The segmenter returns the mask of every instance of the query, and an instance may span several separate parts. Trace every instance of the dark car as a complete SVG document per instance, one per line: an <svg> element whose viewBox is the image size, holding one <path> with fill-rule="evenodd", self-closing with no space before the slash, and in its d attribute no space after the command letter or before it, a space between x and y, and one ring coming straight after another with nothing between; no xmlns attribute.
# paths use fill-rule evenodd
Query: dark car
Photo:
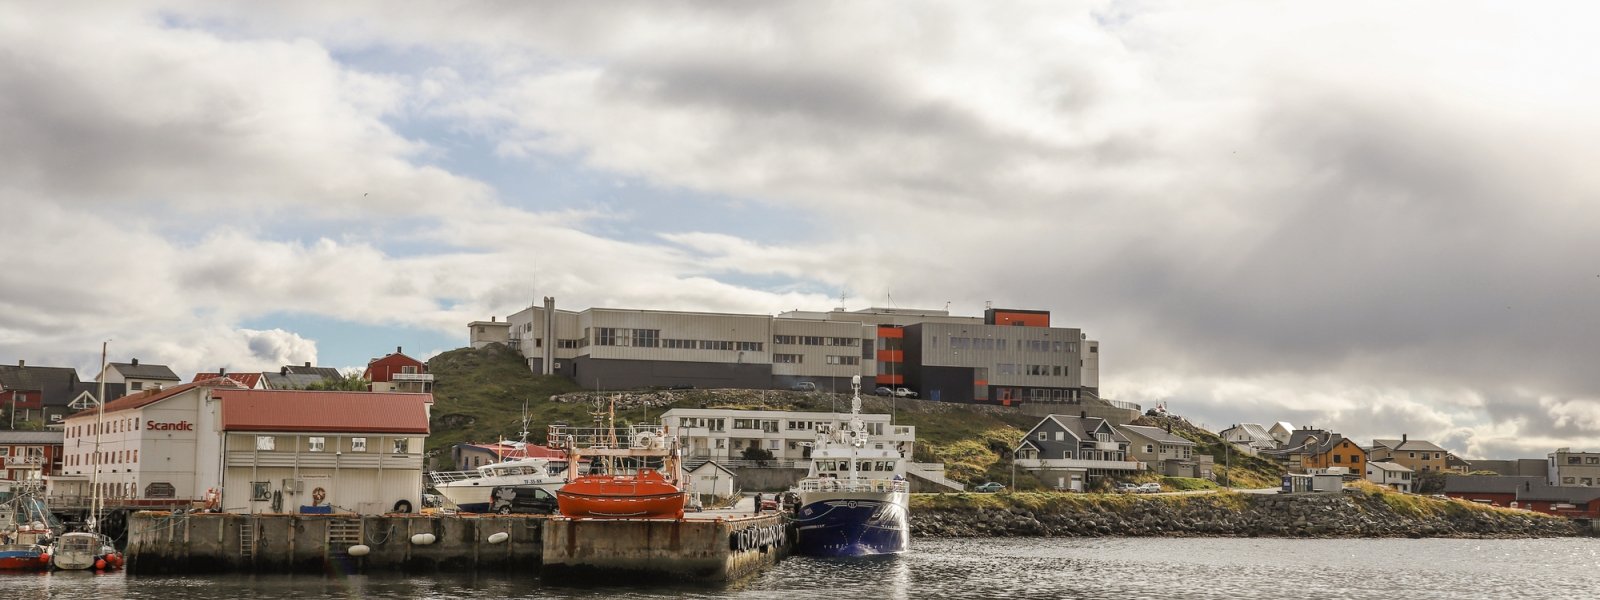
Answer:
<svg viewBox="0 0 1600 600"><path fill-rule="evenodd" d="M814 382L806 381L802 381L793 384L790 389L796 391L803 391L810 392L817 391L818 388Z"/></svg>
<svg viewBox="0 0 1600 600"><path fill-rule="evenodd" d="M880 396L889 396L894 393L892 389L888 387L879 386L874 390L874 394Z"/></svg>
<svg viewBox="0 0 1600 600"><path fill-rule="evenodd" d="M491 492L492 511L501 514L521 513L536 514L554 514L558 508L556 498L549 492L536 486L496 486Z"/></svg>

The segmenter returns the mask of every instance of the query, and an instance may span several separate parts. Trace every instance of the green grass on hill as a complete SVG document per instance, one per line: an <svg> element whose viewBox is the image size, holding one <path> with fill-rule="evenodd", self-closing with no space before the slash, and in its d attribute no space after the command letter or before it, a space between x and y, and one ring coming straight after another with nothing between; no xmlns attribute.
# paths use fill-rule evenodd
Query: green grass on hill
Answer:
<svg viewBox="0 0 1600 600"><path fill-rule="evenodd" d="M553 422L583 423L588 421L587 406L549 402L551 396L577 390L577 385L564 377L534 375L519 354L503 346L491 345L482 349L463 348L443 353L428 361L428 369L435 377L431 430L427 446L429 451L442 450L445 456L452 445L463 442L492 442L502 439L517 439L521 426L523 402L527 400L530 413L530 440L543 444L546 426Z"/></svg>

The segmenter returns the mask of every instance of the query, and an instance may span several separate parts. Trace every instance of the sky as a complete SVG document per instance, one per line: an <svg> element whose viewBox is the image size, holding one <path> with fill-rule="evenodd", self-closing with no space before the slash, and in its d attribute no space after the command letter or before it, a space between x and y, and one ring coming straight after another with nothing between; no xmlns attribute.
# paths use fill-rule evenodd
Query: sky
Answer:
<svg viewBox="0 0 1600 600"><path fill-rule="evenodd" d="M105 340L113 360L169 364L186 379L197 370L259 370L304 362L356 368L398 346L419 359L466 344L466 322L512 313L549 294L566 308L613 307L756 313L895 305L979 316L985 305L1053 311L1053 321L1101 341L1103 396L1170 409L1214 430L1244 421L1330 428L1367 445L1374 438L1428 439L1468 458L1541 457L1558 447L1600 450L1600 252L1600 113L1591 108L1600 83L1591 3L1530 12L1510 3L1262 2L524 2L0 3L0 360L76 367L92 376Z"/></svg>

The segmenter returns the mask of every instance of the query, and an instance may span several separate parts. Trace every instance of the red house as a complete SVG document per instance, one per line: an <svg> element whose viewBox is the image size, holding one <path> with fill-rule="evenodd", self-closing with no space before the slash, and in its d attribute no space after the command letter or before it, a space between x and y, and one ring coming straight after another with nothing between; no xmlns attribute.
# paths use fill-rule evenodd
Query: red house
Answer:
<svg viewBox="0 0 1600 600"><path fill-rule="evenodd" d="M371 360L362 376L370 381L369 390L376 392L399 392L432 393L433 375L427 373L426 363L403 354L402 348L397 346L395 353Z"/></svg>
<svg viewBox="0 0 1600 600"><path fill-rule="evenodd" d="M0 431L0 479L12 481L33 481L42 485L46 477L54 476L60 471L64 436L62 431Z"/></svg>
<svg viewBox="0 0 1600 600"><path fill-rule="evenodd" d="M1533 476L1517 477L1495 476L1453 476L1446 477L1445 496L1503 507L1514 507L1553 515L1584 518L1600 517L1600 488L1573 486L1551 486L1541 477Z"/></svg>

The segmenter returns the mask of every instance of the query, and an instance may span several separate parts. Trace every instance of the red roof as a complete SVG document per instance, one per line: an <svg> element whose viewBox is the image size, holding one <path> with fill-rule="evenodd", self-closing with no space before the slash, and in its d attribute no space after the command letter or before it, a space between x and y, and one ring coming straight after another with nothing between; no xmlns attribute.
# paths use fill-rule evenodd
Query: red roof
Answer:
<svg viewBox="0 0 1600 600"><path fill-rule="evenodd" d="M152 389L129 394L105 404L104 408L106 413L139 408L143 407L198 387L225 387L238 388L240 384L231 380L221 380L215 379L185 384L159 389ZM75 413L70 416L92 415L96 412L92 408Z"/></svg>
<svg viewBox="0 0 1600 600"><path fill-rule="evenodd" d="M392 374L403 372L403 367L410 366L416 368L416 373L427 373L426 363L398 352L379 358L371 359L362 377L372 382L388 382L392 380Z"/></svg>
<svg viewBox="0 0 1600 600"><path fill-rule="evenodd" d="M223 431L305 431L324 432L429 434L427 405L432 403L432 394L281 390L217 389L211 396L222 401L221 418Z"/></svg>
<svg viewBox="0 0 1600 600"><path fill-rule="evenodd" d="M227 373L226 377L243 385L248 388L252 388L256 387L262 375L259 371L252 373ZM199 382L204 380L217 378L223 376L218 373L214 372L208 373L197 373L191 382Z"/></svg>

